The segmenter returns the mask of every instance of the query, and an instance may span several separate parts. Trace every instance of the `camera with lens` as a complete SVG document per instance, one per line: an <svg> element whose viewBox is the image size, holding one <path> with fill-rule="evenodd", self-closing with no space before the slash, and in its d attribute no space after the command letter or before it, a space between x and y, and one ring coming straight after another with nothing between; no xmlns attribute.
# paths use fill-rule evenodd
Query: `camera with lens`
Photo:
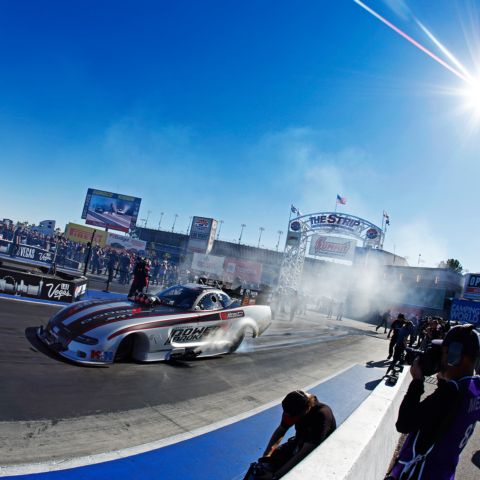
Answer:
<svg viewBox="0 0 480 480"><path fill-rule="evenodd" d="M440 345L430 344L425 350L410 348L407 347L406 350L405 360L407 364L411 365L415 359L415 358L419 357L419 366L425 376L430 376L440 371L440 366L442 353L442 349Z"/></svg>

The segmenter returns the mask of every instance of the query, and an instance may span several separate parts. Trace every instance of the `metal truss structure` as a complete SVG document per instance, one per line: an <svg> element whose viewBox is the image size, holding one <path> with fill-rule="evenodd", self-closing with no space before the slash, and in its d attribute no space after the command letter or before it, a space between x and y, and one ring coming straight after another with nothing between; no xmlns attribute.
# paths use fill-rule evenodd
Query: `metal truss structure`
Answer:
<svg viewBox="0 0 480 480"><path fill-rule="evenodd" d="M298 241L289 243L288 237L287 235L286 245L280 271L278 288L283 290L288 289L296 290L300 282L303 270L307 248L309 227L299 218L295 219L300 222L301 226Z"/></svg>

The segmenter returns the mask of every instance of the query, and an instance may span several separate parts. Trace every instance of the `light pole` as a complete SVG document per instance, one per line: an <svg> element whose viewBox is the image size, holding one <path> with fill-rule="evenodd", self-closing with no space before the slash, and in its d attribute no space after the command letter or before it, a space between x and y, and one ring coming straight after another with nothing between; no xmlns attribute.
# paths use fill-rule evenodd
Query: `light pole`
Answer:
<svg viewBox="0 0 480 480"><path fill-rule="evenodd" d="M421 253L419 253L418 258L418 267L420 265L421 259Z"/></svg>
<svg viewBox="0 0 480 480"><path fill-rule="evenodd" d="M158 225L158 229L159 231L161 227L161 223L163 218L164 212L161 212L160 220L159 221Z"/></svg>
<svg viewBox="0 0 480 480"><path fill-rule="evenodd" d="M150 214L151 214L151 212L149 209L147 212L147 216L145 222L145 228L147 228L147 226Z"/></svg>
<svg viewBox="0 0 480 480"><path fill-rule="evenodd" d="M280 230L276 233L278 233L278 238L276 246L276 251L278 251L280 242L281 235L283 234L283 231Z"/></svg>
<svg viewBox="0 0 480 480"><path fill-rule="evenodd" d="M190 216L189 219L189 223L187 227L187 235L189 235L190 229L191 228L192 218L194 217Z"/></svg>
<svg viewBox="0 0 480 480"><path fill-rule="evenodd" d="M239 245L241 242L243 231L246 226L246 224L241 224L241 230L240 235L238 241Z"/></svg>
<svg viewBox="0 0 480 480"><path fill-rule="evenodd" d="M217 234L217 238L215 239L219 240L219 239L221 228L224 222L223 220L220 220L219 223L220 224L219 227Z"/></svg>
<svg viewBox="0 0 480 480"><path fill-rule="evenodd" d="M257 248L261 247L260 246L260 245L262 234L265 229L264 227L260 227L259 230L259 236Z"/></svg>
<svg viewBox="0 0 480 480"><path fill-rule="evenodd" d="M174 229L176 221L177 220L178 214L175 214L174 216L174 220L171 231L174 232Z"/></svg>

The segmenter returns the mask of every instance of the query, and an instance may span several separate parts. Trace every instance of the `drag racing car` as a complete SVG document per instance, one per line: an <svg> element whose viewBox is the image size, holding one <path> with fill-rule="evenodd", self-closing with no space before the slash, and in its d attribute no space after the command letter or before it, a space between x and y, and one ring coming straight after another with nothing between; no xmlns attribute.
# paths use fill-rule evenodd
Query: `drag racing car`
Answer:
<svg viewBox="0 0 480 480"><path fill-rule="evenodd" d="M37 337L51 349L72 361L82 364L99 365L128 360L144 362L179 359L187 359L231 353L238 349L246 335L259 336L267 329L271 322L271 311L269 306L259 305L242 305L219 288L196 284L175 285L154 295L141 295L131 299L100 300L84 301L65 307L54 315L45 327L37 328Z"/></svg>

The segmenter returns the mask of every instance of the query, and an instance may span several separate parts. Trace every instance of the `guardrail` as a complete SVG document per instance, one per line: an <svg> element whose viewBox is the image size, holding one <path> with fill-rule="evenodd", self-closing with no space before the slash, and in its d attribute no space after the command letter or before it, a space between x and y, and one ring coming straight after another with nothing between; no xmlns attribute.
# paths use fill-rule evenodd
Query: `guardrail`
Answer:
<svg viewBox="0 0 480 480"><path fill-rule="evenodd" d="M395 427L395 422L401 402L411 380L408 367L405 367L394 387L388 386L383 383L379 384L372 393L346 421L323 443L299 464L282 478L286 480L303 480L309 478L316 478L324 480L368 480L384 478L391 461L400 436Z"/></svg>

